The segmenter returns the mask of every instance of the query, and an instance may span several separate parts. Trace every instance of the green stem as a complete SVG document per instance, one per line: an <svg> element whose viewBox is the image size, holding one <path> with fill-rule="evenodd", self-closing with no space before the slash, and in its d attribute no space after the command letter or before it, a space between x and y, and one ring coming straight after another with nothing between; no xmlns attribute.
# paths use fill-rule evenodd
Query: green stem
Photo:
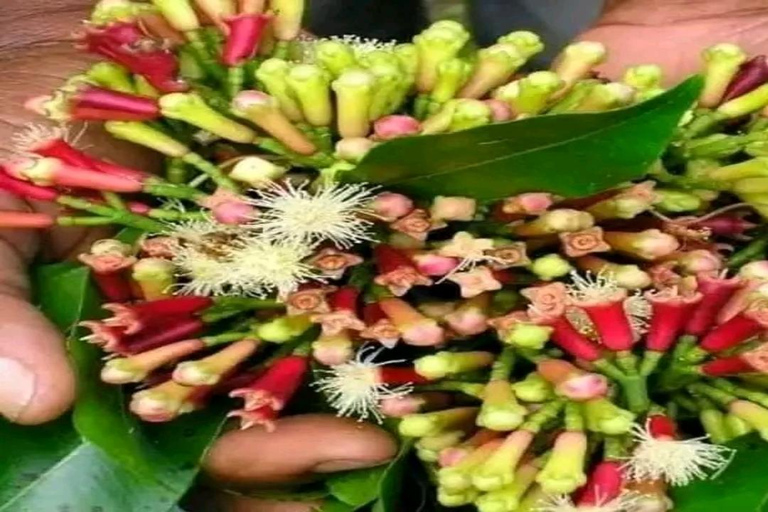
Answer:
<svg viewBox="0 0 768 512"><path fill-rule="evenodd" d="M101 193L107 205L108 205L117 210L127 210L127 206L120 196L114 192L102 191Z"/></svg>
<svg viewBox="0 0 768 512"><path fill-rule="evenodd" d="M161 182L149 181L145 184L144 192L151 195L179 199L184 199L197 202L206 197L206 194L190 186L179 184L174 184Z"/></svg>
<svg viewBox="0 0 768 512"><path fill-rule="evenodd" d="M620 382L627 404L628 409L633 413L640 414L647 411L651 404L647 390L647 383L645 377L638 376L632 376L624 377Z"/></svg>
<svg viewBox="0 0 768 512"><path fill-rule="evenodd" d="M200 30L194 30L184 33L188 40L191 52L200 66L207 75L219 81L224 81L226 77L225 72L209 51L207 46L203 38Z"/></svg>
<svg viewBox="0 0 768 512"><path fill-rule="evenodd" d="M655 371L665 354L666 353L654 351L649 350L644 353L642 362L641 363L639 371L640 375L644 377L648 377L650 375Z"/></svg>
<svg viewBox="0 0 768 512"><path fill-rule="evenodd" d="M723 406L726 406L738 398L730 393L703 383L695 383L688 386L688 389L694 394L698 394L710 399Z"/></svg>
<svg viewBox="0 0 768 512"><path fill-rule="evenodd" d="M198 154L196 153L189 153L182 157L184 162L193 166L209 176L218 185L224 188L238 192L239 188L237 184L226 175L222 171L219 167L208 161Z"/></svg>
<svg viewBox="0 0 768 512"><path fill-rule="evenodd" d="M566 402L559 400L554 400L545 404L540 408L531 414L528 418L519 428L521 430L527 430L531 432L537 433L542 429L544 425L558 417Z"/></svg>
<svg viewBox="0 0 768 512"><path fill-rule="evenodd" d="M220 334L209 336L202 337L201 339L207 347L211 347L225 343L229 343L242 340L248 338L249 332L228 332Z"/></svg>
<svg viewBox="0 0 768 512"><path fill-rule="evenodd" d="M727 266L733 269L737 269L749 262L765 258L766 252L768 252L768 229L763 229L750 241L751 242L742 249L733 254L727 261Z"/></svg>
<svg viewBox="0 0 768 512"><path fill-rule="evenodd" d="M163 224L148 218L125 211L118 211L111 207L103 205L99 205L86 200L70 196L62 195L57 199L57 203L72 208L89 212L102 217L110 218L113 223L137 228L142 230L154 232L161 231L166 228Z"/></svg>
<svg viewBox="0 0 768 512"><path fill-rule="evenodd" d="M147 213L149 217L161 220L168 221L197 220L203 220L207 218L207 215L203 212L198 211L194 212L183 212L156 208L151 210Z"/></svg>
<svg viewBox="0 0 768 512"><path fill-rule="evenodd" d="M725 379L714 379L710 382L713 387L741 398L747 399L764 407L768 407L768 394L761 392L748 389L737 385Z"/></svg>
<svg viewBox="0 0 768 512"><path fill-rule="evenodd" d="M515 361L515 353L513 347L505 347L492 366L490 374L490 380L507 380L513 369Z"/></svg>
<svg viewBox="0 0 768 512"><path fill-rule="evenodd" d="M184 161L178 158L170 158L165 170L166 174L166 178L171 184L181 185L186 183L187 179L187 171Z"/></svg>
<svg viewBox="0 0 768 512"><path fill-rule="evenodd" d="M564 419L564 425L566 430L571 431L584 431L584 419L580 405L574 402L569 402L565 404Z"/></svg>
<svg viewBox="0 0 768 512"><path fill-rule="evenodd" d="M599 359L592 362L593 366L597 369L602 373L611 378L620 381L628 376L623 372L612 363L605 359Z"/></svg>
<svg viewBox="0 0 768 512"><path fill-rule="evenodd" d="M228 68L227 75L227 90L230 98L233 98L242 90L245 78L244 76L245 70L243 65L239 65Z"/></svg>
<svg viewBox="0 0 768 512"><path fill-rule="evenodd" d="M58 225L67 227L74 226L88 226L88 227L109 225L114 224L114 220L112 218L99 216L93 217L63 216L56 219Z"/></svg>

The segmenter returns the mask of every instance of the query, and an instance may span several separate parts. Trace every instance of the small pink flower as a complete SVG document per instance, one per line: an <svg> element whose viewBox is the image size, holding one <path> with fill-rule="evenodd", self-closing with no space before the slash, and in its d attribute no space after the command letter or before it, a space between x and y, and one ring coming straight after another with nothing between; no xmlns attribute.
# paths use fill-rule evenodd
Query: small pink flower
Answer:
<svg viewBox="0 0 768 512"><path fill-rule="evenodd" d="M567 287L562 283L556 282L547 285L531 287L521 290L521 294L531 302L531 307L539 314L547 316L559 316L564 314L567 300Z"/></svg>
<svg viewBox="0 0 768 512"><path fill-rule="evenodd" d="M561 233L559 236L562 243L564 252L570 257L578 257L597 252L606 252L612 249L603 239L603 230L599 227L593 227L584 230L566 233Z"/></svg>
<svg viewBox="0 0 768 512"><path fill-rule="evenodd" d="M330 312L330 307L327 301L327 295L336 289L334 287L314 287L297 291L289 294L286 300L286 310L288 315L291 316L306 314L317 314Z"/></svg>
<svg viewBox="0 0 768 512"><path fill-rule="evenodd" d="M509 214L518 214L537 215L543 213L554 203L553 196L548 193L524 193L519 195L506 198L503 203L502 212Z"/></svg>
<svg viewBox="0 0 768 512"><path fill-rule="evenodd" d="M420 134L421 128L421 123L415 118L405 115L390 115L378 119L374 124L374 128L375 138L379 140L389 140L401 137Z"/></svg>
<svg viewBox="0 0 768 512"><path fill-rule="evenodd" d="M388 222L392 222L400 218L405 216L414 209L413 201L406 196L401 194L390 192L383 192L375 197L371 204L371 210L379 217Z"/></svg>
<svg viewBox="0 0 768 512"><path fill-rule="evenodd" d="M455 197L437 196L433 201L430 211L431 218L448 221L471 221L474 217L477 207L477 200L465 197Z"/></svg>
<svg viewBox="0 0 768 512"><path fill-rule="evenodd" d="M390 228L408 235L418 240L422 241L426 240L430 231L445 227L446 223L439 220L431 219L426 210L422 209L414 209L405 216L390 224Z"/></svg>
<svg viewBox="0 0 768 512"><path fill-rule="evenodd" d="M513 114L511 108L505 101L494 99L487 99L483 101L489 108L490 106L492 120L495 122L501 122L510 120Z"/></svg>
<svg viewBox="0 0 768 512"><path fill-rule="evenodd" d="M515 267L525 266L532 263L527 254L527 247L525 242L510 242L500 246L495 244L493 248L485 251L486 256L490 259L489 266L495 270L500 270Z"/></svg>
<svg viewBox="0 0 768 512"><path fill-rule="evenodd" d="M460 262L458 259L428 252L413 254L412 258L419 272L427 276L443 276L449 273L458 267Z"/></svg>
<svg viewBox="0 0 768 512"><path fill-rule="evenodd" d="M324 277L331 279L340 279L347 268L363 263L364 259L357 255L340 251L334 248L324 248L307 261L308 263L321 271Z"/></svg>
<svg viewBox="0 0 768 512"><path fill-rule="evenodd" d="M480 266L471 270L462 272L457 272L447 277L447 279L459 285L462 297L467 298L474 297L486 291L493 291L501 289L502 285L494 276L492 271L488 267Z"/></svg>

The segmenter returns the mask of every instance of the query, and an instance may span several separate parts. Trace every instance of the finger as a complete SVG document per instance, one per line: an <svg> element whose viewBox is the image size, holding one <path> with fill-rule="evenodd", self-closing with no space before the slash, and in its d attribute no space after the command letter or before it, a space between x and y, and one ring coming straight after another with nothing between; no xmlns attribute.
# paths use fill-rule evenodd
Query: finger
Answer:
<svg viewBox="0 0 768 512"><path fill-rule="evenodd" d="M397 448L396 443L388 433L370 424L326 415L313 414L278 419L276 432L270 433L258 428L228 432L217 441L207 456L204 467L210 476L225 484L243 485L289 483L311 475L371 467L383 464L393 457Z"/></svg>

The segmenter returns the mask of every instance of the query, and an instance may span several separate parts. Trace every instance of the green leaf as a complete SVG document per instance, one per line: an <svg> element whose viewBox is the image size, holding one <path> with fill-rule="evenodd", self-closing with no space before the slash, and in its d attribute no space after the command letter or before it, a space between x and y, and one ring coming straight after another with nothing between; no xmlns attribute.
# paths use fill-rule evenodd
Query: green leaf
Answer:
<svg viewBox="0 0 768 512"><path fill-rule="evenodd" d="M399 512L401 509L400 505L402 484L405 471L406 471L408 459L414 444L414 440L410 439L402 442L399 453L387 468L379 485L379 498L373 508L374 512Z"/></svg>
<svg viewBox="0 0 768 512"><path fill-rule="evenodd" d="M205 450L217 434L223 422L223 411L216 408L186 416L166 425L143 425L126 412L120 387L104 385L99 378L102 353L81 340L77 322L98 313L98 298L90 282L87 269L69 264L39 267L34 274L40 308L68 335L68 344L78 375L78 399L73 415L74 429L69 417L43 427L25 428L0 423L0 435L10 446L11 463L0 468L0 512L57 512L61 510L84 511L101 510L106 511L133 510L147 512L168 512L192 484Z"/></svg>
<svg viewBox="0 0 768 512"><path fill-rule="evenodd" d="M329 499L324 501L320 508L320 512L353 512L357 508L353 506L338 500L333 499Z"/></svg>
<svg viewBox="0 0 768 512"><path fill-rule="evenodd" d="M398 500L401 482L407 459L413 445L413 440L403 442L397 455L389 464L382 466L338 474L331 477L325 483L332 496L356 510L378 499L374 506L375 510L397 512Z"/></svg>
<svg viewBox="0 0 768 512"><path fill-rule="evenodd" d="M378 467L346 472L332 477L325 482L329 490L332 495L343 502L354 507L361 507L373 501L378 497L380 484L388 466L380 466Z"/></svg>
<svg viewBox="0 0 768 512"><path fill-rule="evenodd" d="M755 434L732 442L728 445L737 450L734 459L728 467L714 479L699 481L684 487L672 489L671 495L675 505L674 512L700 512L706 510L723 510L743 512L768 512L768 474L765 470L765 462L768 458L768 444Z"/></svg>
<svg viewBox="0 0 768 512"><path fill-rule="evenodd" d="M469 196L488 201L528 191L545 191L568 197L585 196L629 180L642 177L667 146L681 117L698 95L702 82L701 77L692 77L666 93L632 107L602 113L541 116L523 120L489 125L455 133L395 139L374 148L349 175L350 179L372 183L420 197L443 195Z"/></svg>

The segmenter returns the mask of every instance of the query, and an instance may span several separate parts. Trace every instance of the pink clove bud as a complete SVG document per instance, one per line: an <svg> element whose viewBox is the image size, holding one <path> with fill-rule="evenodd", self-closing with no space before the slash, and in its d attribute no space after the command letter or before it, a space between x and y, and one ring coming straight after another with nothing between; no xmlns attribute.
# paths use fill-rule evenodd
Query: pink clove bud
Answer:
<svg viewBox="0 0 768 512"><path fill-rule="evenodd" d="M374 124L374 131L376 139L381 140L389 140L401 137L415 135L419 134L421 130L421 123L415 118L405 115L388 115L377 120Z"/></svg>

